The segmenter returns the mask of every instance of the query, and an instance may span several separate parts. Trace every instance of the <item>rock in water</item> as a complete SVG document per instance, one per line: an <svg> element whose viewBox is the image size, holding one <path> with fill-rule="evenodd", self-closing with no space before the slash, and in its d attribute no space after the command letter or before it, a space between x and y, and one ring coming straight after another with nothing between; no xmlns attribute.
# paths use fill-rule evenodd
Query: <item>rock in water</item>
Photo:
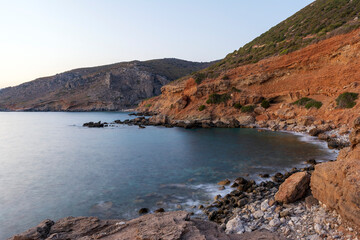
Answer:
<svg viewBox="0 0 360 240"><path fill-rule="evenodd" d="M218 185L224 186L225 185L229 185L231 183L230 180L227 179L219 182L218 181Z"/></svg>
<svg viewBox="0 0 360 240"><path fill-rule="evenodd" d="M299 172L292 175L288 178L286 179L284 183L281 184L279 190L275 195L275 200L279 202L286 203L290 203L294 202L299 199L302 198L309 187L310 180L310 176L308 173L304 172Z"/></svg>

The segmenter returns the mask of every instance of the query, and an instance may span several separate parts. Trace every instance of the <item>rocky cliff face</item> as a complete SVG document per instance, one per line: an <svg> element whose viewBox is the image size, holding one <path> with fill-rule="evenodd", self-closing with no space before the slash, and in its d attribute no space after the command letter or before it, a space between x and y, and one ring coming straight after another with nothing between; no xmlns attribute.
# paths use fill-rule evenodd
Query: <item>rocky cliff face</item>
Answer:
<svg viewBox="0 0 360 240"><path fill-rule="evenodd" d="M325 163L316 166L311 181L311 188L314 196L328 207L337 210L345 219L355 223L360 228L360 118L356 118L354 125L354 128L350 136L351 147L341 150L337 160L338 161Z"/></svg>
<svg viewBox="0 0 360 240"><path fill-rule="evenodd" d="M244 115L251 115L258 121L267 120L286 120L295 119L306 116L319 120L332 121L337 127L353 121L360 109L360 105L356 104L353 108L343 109L337 107L336 100L339 95L345 92L360 93L359 83L360 75L360 62L359 58L360 52L360 31L357 30L348 34L336 36L287 55L268 58L257 63L242 66L228 70L215 78L207 78L198 84L194 78L188 78L170 83L162 88L162 94L141 104L139 110L150 110L166 115L173 119L194 119L216 121L223 119L237 119ZM242 105L253 105L258 108L263 99L267 99L270 103L270 109L260 109L251 113L244 113L238 108L234 108L235 104ZM310 98L320 102L322 106L318 109L314 107L307 109L292 103L304 97ZM207 103L212 94L226 96L226 100L215 103ZM204 108L201 112L199 108L204 104Z"/></svg>
<svg viewBox="0 0 360 240"><path fill-rule="evenodd" d="M15 87L5 88L0 91L0 110L21 110L44 111L74 111L117 110L134 107L138 104L140 100L153 97L161 93L160 88L164 85L176 79L184 76L198 70L208 67L211 63L201 63L191 62L175 59L161 59L142 62L137 61L90 68L78 69L48 77L38 79Z"/></svg>

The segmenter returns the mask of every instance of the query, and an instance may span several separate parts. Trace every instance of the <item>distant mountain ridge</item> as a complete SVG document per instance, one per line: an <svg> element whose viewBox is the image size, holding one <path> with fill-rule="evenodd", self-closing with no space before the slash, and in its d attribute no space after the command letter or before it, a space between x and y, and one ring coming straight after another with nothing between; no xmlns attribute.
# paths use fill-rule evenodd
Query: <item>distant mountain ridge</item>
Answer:
<svg viewBox="0 0 360 240"><path fill-rule="evenodd" d="M141 100L155 96L160 94L162 86L176 79L180 78L193 72L210 66L211 62L200 63L171 58L145 61L138 61L124 62L95 67L76 69L62 73L53 76L40 78L17 86L1 89L0 94L0 110L45 111L105 111L120 110L136 106Z"/></svg>

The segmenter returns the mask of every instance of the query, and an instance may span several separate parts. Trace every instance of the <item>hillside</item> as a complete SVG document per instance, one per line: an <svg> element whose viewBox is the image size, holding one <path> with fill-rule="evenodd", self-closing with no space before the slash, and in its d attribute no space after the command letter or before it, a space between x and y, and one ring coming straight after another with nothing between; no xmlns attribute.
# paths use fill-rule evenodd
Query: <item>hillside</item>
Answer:
<svg viewBox="0 0 360 240"><path fill-rule="evenodd" d="M223 60L203 71L205 77L213 78L229 69L246 64L255 63L262 59L273 56L286 54L300 49L309 45L334 36L352 31L360 26L359 16L360 8L360 0L317 0L282 22L272 28L234 52L227 55Z"/></svg>
<svg viewBox="0 0 360 240"><path fill-rule="evenodd" d="M0 109L5 110L57 111L88 111L117 110L134 107L138 104L140 100L152 97L160 94L160 88L167 83L201 69L208 67L211 63L202 63L192 62L176 59L160 59L158 60L125 62L96 67L76 69L49 77L40 78L14 87L5 88L0 91Z"/></svg>

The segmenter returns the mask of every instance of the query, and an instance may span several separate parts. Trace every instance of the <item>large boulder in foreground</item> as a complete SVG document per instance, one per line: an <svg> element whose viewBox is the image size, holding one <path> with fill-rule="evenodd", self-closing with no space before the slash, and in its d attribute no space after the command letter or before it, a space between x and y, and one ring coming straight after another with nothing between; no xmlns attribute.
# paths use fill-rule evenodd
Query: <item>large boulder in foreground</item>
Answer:
<svg viewBox="0 0 360 240"><path fill-rule="evenodd" d="M299 173L295 173L285 180L280 186L278 191L275 195L275 200L279 202L286 203L290 203L294 202L299 199L301 199L309 188L310 179L310 175L306 172L297 172Z"/></svg>
<svg viewBox="0 0 360 240"><path fill-rule="evenodd" d="M246 240L265 239L283 239L277 234L266 231L258 231L244 235L226 234L216 223L194 219L190 219L190 214L184 211L179 211L175 212L159 213L145 215L135 219L125 222L118 220L100 220L94 217L69 217L61 219L55 223L50 220L46 220L39 225L23 233L10 238L9 240L44 240L67 239L75 239L88 240L92 239L113 240L146 240L156 240L160 239L165 240Z"/></svg>
<svg viewBox="0 0 360 240"><path fill-rule="evenodd" d="M353 131L350 136L351 146L340 151L337 161L324 163L317 165L316 166L311 178L311 187L314 197L331 209L335 210L345 219L354 223L360 228L360 140L360 117L355 122Z"/></svg>

